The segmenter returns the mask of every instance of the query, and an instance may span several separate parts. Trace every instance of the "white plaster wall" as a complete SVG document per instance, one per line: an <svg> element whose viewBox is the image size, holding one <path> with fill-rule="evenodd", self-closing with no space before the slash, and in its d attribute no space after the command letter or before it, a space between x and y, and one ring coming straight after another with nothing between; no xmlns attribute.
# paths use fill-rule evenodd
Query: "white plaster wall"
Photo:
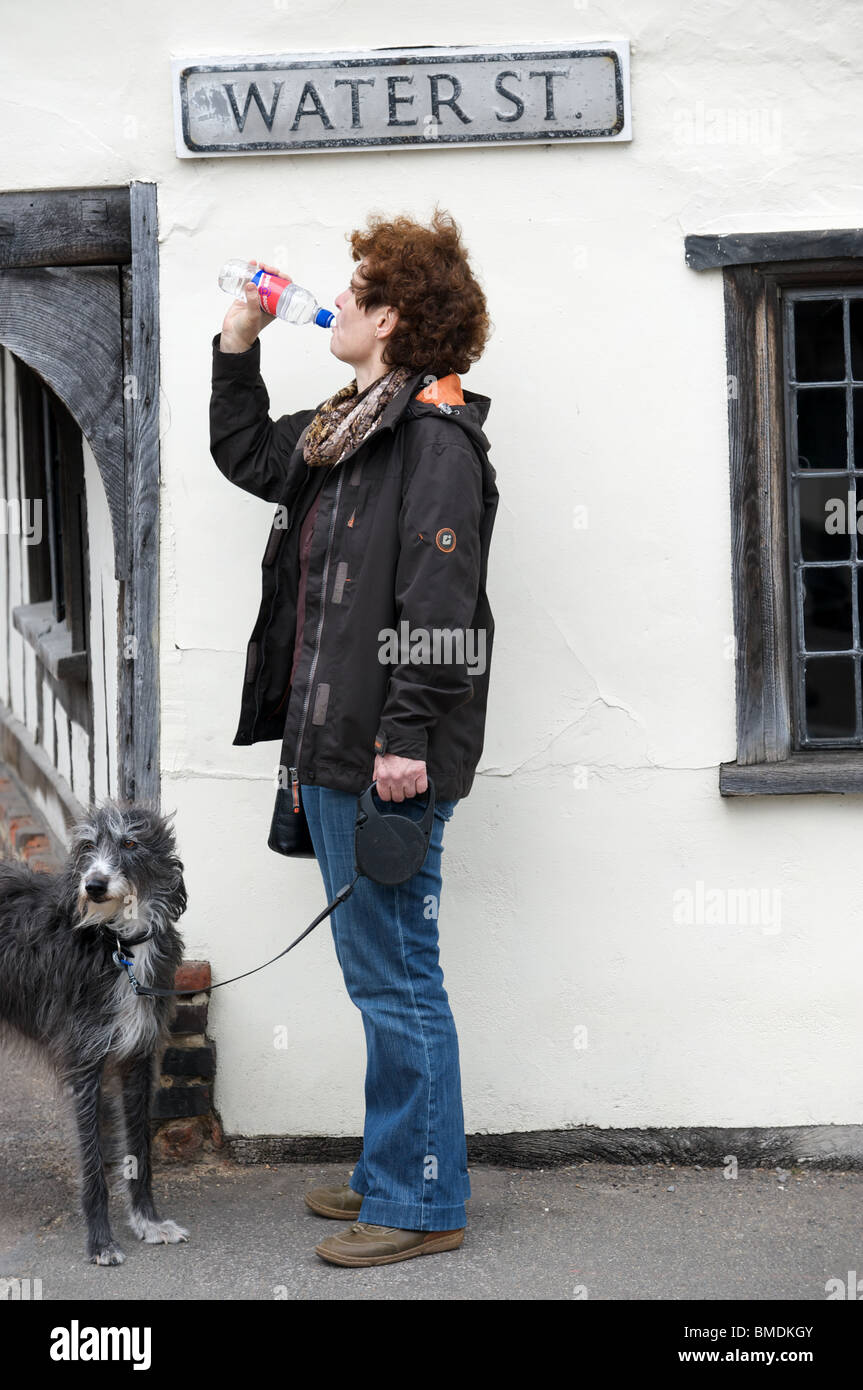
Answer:
<svg viewBox="0 0 863 1390"><path fill-rule="evenodd" d="M441 939L446 983L460 1032L467 1130L600 1126L858 1123L861 1115L863 916L856 880L861 809L858 797L719 798L717 764L736 755L722 276L686 269L685 233L861 226L861 13L854 3L740 3L548 4L530 13L508 0L408 8L394 0L251 6L242 12L221 0L147 8L124 1L74 10L55 2L18 12L2 58L6 142L0 154L0 188L156 182L159 188L163 417L161 680L163 803L174 809L191 902L184 922L188 955L209 957L217 980L268 958L320 911L324 894L315 864L284 861L266 848L278 743L233 749L247 638L257 611L261 560L272 509L227 484L208 452L209 345L228 304L214 283L220 262L236 254L276 262L330 306L352 269L344 234L376 209L428 217L436 198L459 219L488 295L496 333L464 384L493 398L487 426L501 497L488 580L497 626L486 748L475 785L447 830ZM632 41L632 143L381 152L179 161L173 152L171 57L422 44L564 42L627 37ZM326 924L283 963L213 996L210 1027L219 1045L218 1105L229 1133L346 1134L362 1126L363 1043L360 1016L346 998ZM262 339L273 416L313 404L350 379L317 330L272 325ZM709 888L779 891L780 928L674 925L675 894L701 881ZM573 528L574 507L587 508L587 529ZM288 1026L288 1048L273 1047L277 1026ZM737 111L750 114L745 142Z"/></svg>

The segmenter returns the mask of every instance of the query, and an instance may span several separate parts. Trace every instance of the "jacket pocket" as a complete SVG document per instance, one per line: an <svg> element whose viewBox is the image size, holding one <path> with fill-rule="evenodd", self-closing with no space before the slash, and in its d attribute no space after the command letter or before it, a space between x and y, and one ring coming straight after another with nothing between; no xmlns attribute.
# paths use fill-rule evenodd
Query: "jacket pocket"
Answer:
<svg viewBox="0 0 863 1390"><path fill-rule="evenodd" d="M330 684L318 684L316 688L315 699L312 720L312 725L323 725L325 722L330 693Z"/></svg>
<svg viewBox="0 0 863 1390"><path fill-rule="evenodd" d="M346 561L340 561L336 568L331 601L336 604L340 604L343 598L345 586L347 581L348 565Z"/></svg>

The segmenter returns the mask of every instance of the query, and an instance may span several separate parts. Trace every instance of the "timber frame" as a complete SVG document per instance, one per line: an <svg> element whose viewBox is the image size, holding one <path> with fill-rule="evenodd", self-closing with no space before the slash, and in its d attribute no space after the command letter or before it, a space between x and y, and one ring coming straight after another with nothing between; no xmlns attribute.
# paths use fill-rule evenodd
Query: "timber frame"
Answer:
<svg viewBox="0 0 863 1390"><path fill-rule="evenodd" d="M734 611L737 727L737 759L720 765L719 788L723 796L816 793L863 793L863 749L797 749L793 747L792 672L792 622L789 567L782 325L782 290L793 287L863 284L863 229L685 237L686 262L694 270L723 268L728 384L733 603Z"/></svg>
<svg viewBox="0 0 863 1390"><path fill-rule="evenodd" d="M91 446L105 489L113 532L115 576L119 580L117 755L117 796L158 807L160 795L159 734L158 607L159 401L158 261L156 184L134 181L127 186L0 192L0 343L26 362L60 398ZM26 747L27 735L17 719L0 720L0 753L31 777L41 777L63 801L70 824L80 809L35 747Z"/></svg>

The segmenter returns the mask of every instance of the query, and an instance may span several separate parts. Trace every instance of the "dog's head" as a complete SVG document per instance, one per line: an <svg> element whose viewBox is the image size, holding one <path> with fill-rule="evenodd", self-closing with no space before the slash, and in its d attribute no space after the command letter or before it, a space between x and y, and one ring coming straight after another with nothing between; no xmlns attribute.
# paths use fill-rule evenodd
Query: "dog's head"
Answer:
<svg viewBox="0 0 863 1390"><path fill-rule="evenodd" d="M177 856L172 819L176 812L164 815L143 805L108 800L88 808L86 819L73 826L70 837L70 861L67 869L75 883L77 925L101 924L127 942L158 927L160 923L175 922L188 906L182 862Z"/></svg>

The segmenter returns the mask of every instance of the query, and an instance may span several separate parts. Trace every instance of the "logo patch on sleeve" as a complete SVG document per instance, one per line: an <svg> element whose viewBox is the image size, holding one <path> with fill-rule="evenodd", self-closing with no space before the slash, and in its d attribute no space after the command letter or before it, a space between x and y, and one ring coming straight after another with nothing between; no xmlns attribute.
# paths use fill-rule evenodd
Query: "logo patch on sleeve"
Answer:
<svg viewBox="0 0 863 1390"><path fill-rule="evenodd" d="M437 533L435 539L435 543L438 549L445 553L451 552L456 546L456 536L454 531L449 528L442 528Z"/></svg>

